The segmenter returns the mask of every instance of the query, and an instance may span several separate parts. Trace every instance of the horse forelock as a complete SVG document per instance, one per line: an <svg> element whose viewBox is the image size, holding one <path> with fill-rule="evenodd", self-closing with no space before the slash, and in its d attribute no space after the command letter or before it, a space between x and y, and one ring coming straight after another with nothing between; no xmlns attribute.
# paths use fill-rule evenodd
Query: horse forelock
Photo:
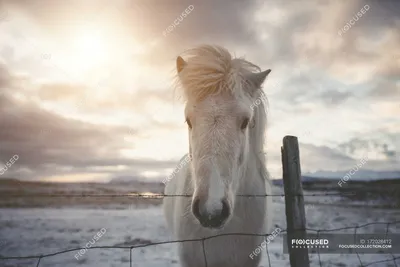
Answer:
<svg viewBox="0 0 400 267"><path fill-rule="evenodd" d="M185 100L191 100L197 102L210 95L225 93L229 93L239 98L249 94L249 84L245 76L250 73L260 71L259 67L241 58L233 58L229 51L222 47L209 45L204 45L186 51L184 54L188 57L186 65L177 77L177 82L183 93Z"/></svg>

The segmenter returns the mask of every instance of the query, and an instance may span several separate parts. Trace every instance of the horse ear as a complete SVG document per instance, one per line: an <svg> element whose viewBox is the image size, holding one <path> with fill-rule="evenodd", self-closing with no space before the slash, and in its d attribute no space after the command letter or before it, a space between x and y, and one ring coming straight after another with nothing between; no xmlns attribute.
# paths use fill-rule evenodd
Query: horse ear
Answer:
<svg viewBox="0 0 400 267"><path fill-rule="evenodd" d="M176 65L177 71L179 74L187 64L181 56L178 56L176 61Z"/></svg>
<svg viewBox="0 0 400 267"><path fill-rule="evenodd" d="M269 73L271 72L271 69L269 69L267 70L262 72L256 73L252 73L246 78L253 84L254 84L257 89L261 87Z"/></svg>

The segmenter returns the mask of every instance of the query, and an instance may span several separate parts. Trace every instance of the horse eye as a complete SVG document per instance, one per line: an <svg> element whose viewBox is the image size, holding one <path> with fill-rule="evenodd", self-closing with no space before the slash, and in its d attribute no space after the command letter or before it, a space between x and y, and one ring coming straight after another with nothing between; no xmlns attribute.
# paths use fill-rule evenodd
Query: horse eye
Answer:
<svg viewBox="0 0 400 267"><path fill-rule="evenodd" d="M189 128L192 129L192 125L189 119L187 118L186 117L186 122Z"/></svg>
<svg viewBox="0 0 400 267"><path fill-rule="evenodd" d="M249 119L247 118L245 118L242 123L241 128L241 129L245 129L248 125L249 123Z"/></svg>

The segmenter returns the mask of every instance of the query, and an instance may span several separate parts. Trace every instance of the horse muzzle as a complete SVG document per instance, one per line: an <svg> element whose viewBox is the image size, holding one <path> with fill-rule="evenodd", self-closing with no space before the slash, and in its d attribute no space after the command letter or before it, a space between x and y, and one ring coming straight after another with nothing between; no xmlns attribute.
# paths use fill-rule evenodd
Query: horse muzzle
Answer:
<svg viewBox="0 0 400 267"><path fill-rule="evenodd" d="M218 229L222 228L231 214L231 207L226 199L223 199L219 201L210 202L196 196L192 202L192 212L195 217L200 223L204 227L209 228Z"/></svg>

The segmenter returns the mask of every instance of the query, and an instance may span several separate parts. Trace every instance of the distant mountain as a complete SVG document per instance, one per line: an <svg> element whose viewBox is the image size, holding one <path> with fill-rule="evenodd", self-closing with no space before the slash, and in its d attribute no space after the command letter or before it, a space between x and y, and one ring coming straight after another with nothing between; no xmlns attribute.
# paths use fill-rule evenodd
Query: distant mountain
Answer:
<svg viewBox="0 0 400 267"><path fill-rule="evenodd" d="M131 176L118 176L113 178L108 182L113 184L118 183L132 183L140 181L138 180L143 180L139 177Z"/></svg>
<svg viewBox="0 0 400 267"><path fill-rule="evenodd" d="M336 180L336 181L340 179L341 178L323 178L319 177L301 176L302 182L327 182L331 181ZM275 179L271 180L274 185L283 186L283 180L281 179Z"/></svg>
<svg viewBox="0 0 400 267"><path fill-rule="evenodd" d="M113 178L108 182L111 184L156 184L161 183L162 179L160 178L158 179L154 178L150 178L139 176L118 176Z"/></svg>
<svg viewBox="0 0 400 267"><path fill-rule="evenodd" d="M15 178L1 178L0 181L6 183L4 182L12 183L16 183L21 181Z"/></svg>
<svg viewBox="0 0 400 267"><path fill-rule="evenodd" d="M378 171L360 170L352 175L348 174L350 175L349 181L359 182L376 181L384 180L388 181L393 180L400 180L400 172L392 171L384 171L380 172ZM337 172L327 171L320 171L312 173L307 173L301 177L302 183L319 182L326 184L334 181L338 181L350 172L342 171ZM274 179L271 180L273 184L279 186L283 186L283 179Z"/></svg>
<svg viewBox="0 0 400 267"><path fill-rule="evenodd" d="M347 175L350 175L350 180L365 181L377 180L388 179L400 179L400 171L381 171L365 170L361 169L357 171L351 171L355 174L350 174L351 170L343 171L318 171L311 173L304 173L304 177L305 176L312 178L338 179L340 179Z"/></svg>
<svg viewBox="0 0 400 267"><path fill-rule="evenodd" d="M273 179L271 180L273 185L282 186L283 186L283 180L281 179Z"/></svg>

